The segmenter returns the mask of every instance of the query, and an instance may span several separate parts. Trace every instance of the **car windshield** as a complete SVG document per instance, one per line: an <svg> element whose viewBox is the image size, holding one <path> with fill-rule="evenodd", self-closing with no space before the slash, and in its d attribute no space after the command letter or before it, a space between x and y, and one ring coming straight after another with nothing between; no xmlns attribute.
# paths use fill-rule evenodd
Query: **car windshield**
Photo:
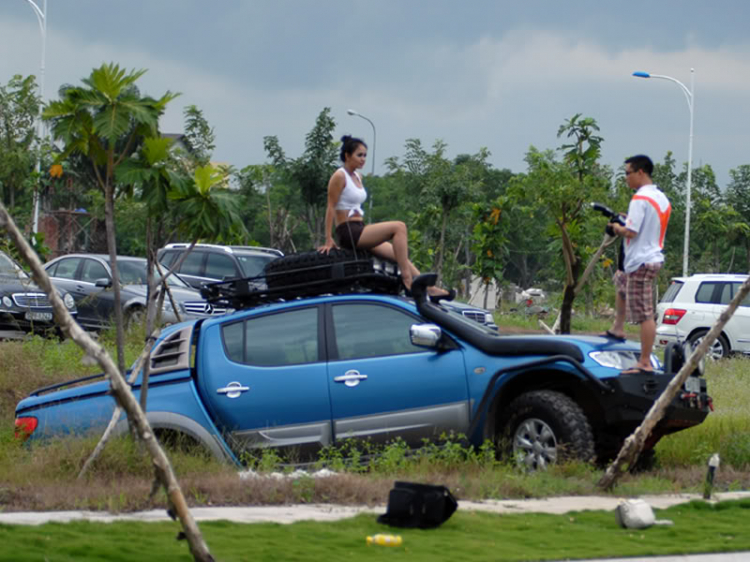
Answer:
<svg viewBox="0 0 750 562"><path fill-rule="evenodd" d="M13 260L3 253L0 253L0 275L15 277L22 279L29 279L29 277Z"/></svg>
<svg viewBox="0 0 750 562"><path fill-rule="evenodd" d="M118 269L120 281L123 285L134 284L138 285L146 284L147 274L147 263L145 259L142 260L118 260ZM167 283L169 286L185 288L189 286L174 273L167 278Z"/></svg>
<svg viewBox="0 0 750 562"><path fill-rule="evenodd" d="M245 277L256 277L262 275L266 264L279 256L268 254L248 254L236 253L237 257L241 265Z"/></svg>

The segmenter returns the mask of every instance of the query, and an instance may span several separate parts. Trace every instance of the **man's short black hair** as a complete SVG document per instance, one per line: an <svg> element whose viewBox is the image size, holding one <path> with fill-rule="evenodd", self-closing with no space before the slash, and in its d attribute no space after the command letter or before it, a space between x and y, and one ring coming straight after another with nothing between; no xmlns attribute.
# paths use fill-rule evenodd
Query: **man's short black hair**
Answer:
<svg viewBox="0 0 750 562"><path fill-rule="evenodd" d="M648 156L644 155L635 155L625 160L625 164L630 164L633 171L637 171L642 170L650 177L652 176L654 167L652 160Z"/></svg>

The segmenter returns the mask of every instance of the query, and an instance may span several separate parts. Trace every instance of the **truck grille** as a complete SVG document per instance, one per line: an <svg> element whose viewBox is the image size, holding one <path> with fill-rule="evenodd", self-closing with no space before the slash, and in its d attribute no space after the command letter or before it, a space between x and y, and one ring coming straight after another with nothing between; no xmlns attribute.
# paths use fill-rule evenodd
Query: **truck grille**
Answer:
<svg viewBox="0 0 750 562"><path fill-rule="evenodd" d="M23 308L50 308L50 303L48 297L45 293L16 293L12 295L13 300L18 307Z"/></svg>
<svg viewBox="0 0 750 562"><path fill-rule="evenodd" d="M472 320L483 324L485 321L485 313L476 311L463 311L462 314L467 318Z"/></svg>
<svg viewBox="0 0 750 562"><path fill-rule="evenodd" d="M191 314L216 315L224 315L228 310L224 307L219 307L205 301L190 301L182 303L186 312Z"/></svg>

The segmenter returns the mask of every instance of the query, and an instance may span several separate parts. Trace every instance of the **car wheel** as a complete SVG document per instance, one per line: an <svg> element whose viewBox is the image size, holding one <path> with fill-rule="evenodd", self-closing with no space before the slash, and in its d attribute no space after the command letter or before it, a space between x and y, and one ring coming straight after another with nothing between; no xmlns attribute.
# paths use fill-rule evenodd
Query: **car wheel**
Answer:
<svg viewBox="0 0 750 562"><path fill-rule="evenodd" d="M510 454L522 466L531 471L546 469L549 465L561 460L576 459L588 462L595 458L594 439L590 424L582 409L569 397L559 392L543 390L525 393L512 402L501 425L502 447L506 454Z"/></svg>
<svg viewBox="0 0 750 562"><path fill-rule="evenodd" d="M326 291L335 292L356 283L365 288L387 292L397 293L400 289L400 278L396 276L389 276L376 271L371 254L365 251L356 253L333 248L328 254L313 251L287 255L270 262L265 266L266 283L269 289L291 288L298 294L319 294Z"/></svg>
<svg viewBox="0 0 750 562"><path fill-rule="evenodd" d="M140 306L133 306L125 311L124 320L126 331L136 326L144 323L146 316L146 311L144 307Z"/></svg>
<svg viewBox="0 0 750 562"><path fill-rule="evenodd" d="M730 350L728 342L724 336L720 334L706 352L706 357L713 360L718 360L729 356ZM702 341L709 330L703 329L697 331L690 336L689 341L692 349L695 350Z"/></svg>

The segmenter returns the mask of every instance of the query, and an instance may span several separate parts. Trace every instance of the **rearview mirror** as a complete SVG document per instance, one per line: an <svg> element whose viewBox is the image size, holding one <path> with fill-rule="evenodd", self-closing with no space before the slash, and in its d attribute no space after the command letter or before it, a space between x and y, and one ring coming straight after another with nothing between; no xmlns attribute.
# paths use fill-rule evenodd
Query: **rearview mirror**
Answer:
<svg viewBox="0 0 750 562"><path fill-rule="evenodd" d="M410 329L410 338L413 345L430 348L436 348L442 336L442 331L440 327L434 324L413 324Z"/></svg>

